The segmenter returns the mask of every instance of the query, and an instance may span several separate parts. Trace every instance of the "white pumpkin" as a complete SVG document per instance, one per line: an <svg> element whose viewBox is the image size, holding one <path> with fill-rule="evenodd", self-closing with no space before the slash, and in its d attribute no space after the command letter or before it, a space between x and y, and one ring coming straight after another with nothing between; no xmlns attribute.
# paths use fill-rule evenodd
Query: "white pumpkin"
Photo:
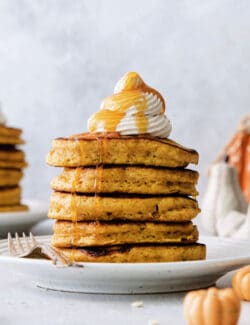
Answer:
<svg viewBox="0 0 250 325"><path fill-rule="evenodd" d="M247 214L244 214L237 211L232 211L228 213L229 214L224 217L226 218L219 219L217 225L218 234L219 236L235 238L242 239L250 239L250 206L249 206Z"/></svg>
<svg viewBox="0 0 250 325"><path fill-rule="evenodd" d="M210 175L206 192L203 199L202 208L202 219L204 227L210 234L215 235L219 235L218 225L221 225L223 219L228 216L229 212L236 211L246 215L248 205L244 197L240 187L237 173L235 168L228 165L225 161L214 164L210 170ZM239 219L239 224L242 224L243 218Z"/></svg>

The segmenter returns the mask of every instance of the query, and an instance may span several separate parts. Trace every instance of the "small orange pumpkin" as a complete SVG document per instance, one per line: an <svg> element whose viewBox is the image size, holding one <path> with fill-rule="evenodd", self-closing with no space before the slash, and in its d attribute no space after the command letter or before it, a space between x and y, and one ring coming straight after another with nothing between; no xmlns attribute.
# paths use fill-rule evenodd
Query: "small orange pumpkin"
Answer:
<svg viewBox="0 0 250 325"><path fill-rule="evenodd" d="M184 299L184 315L188 325L236 325L238 321L240 314L240 300L234 290L229 288L225 289L218 289L213 287L206 290L202 290L192 291L187 294Z"/></svg>
<svg viewBox="0 0 250 325"><path fill-rule="evenodd" d="M234 277L233 275L232 285L237 294L241 300L245 300L250 301L250 265L242 268L235 272Z"/></svg>

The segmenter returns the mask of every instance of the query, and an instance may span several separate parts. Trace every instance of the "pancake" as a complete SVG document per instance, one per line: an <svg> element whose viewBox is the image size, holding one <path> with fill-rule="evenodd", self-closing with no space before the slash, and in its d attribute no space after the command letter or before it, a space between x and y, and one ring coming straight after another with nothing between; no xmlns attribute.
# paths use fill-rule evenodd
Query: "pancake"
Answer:
<svg viewBox="0 0 250 325"><path fill-rule="evenodd" d="M19 161L24 161L25 157L25 155L23 151L22 150L12 149L6 150L6 147L5 150L0 147L0 161L16 161L21 162Z"/></svg>
<svg viewBox="0 0 250 325"><path fill-rule="evenodd" d="M198 179L198 173L194 171L181 169L154 168L146 167L136 167L132 166L128 167L124 167L82 168L67 168L57 177L52 181L51 186L54 190L68 192L91 193L122 193L153 194L170 194L177 193L185 195L196 196L198 193L195 187Z"/></svg>
<svg viewBox="0 0 250 325"><path fill-rule="evenodd" d="M7 127L2 125L0 125L0 144L10 144L14 145L18 144L22 144L25 142L20 138L22 131L21 129Z"/></svg>
<svg viewBox="0 0 250 325"><path fill-rule="evenodd" d="M138 221L159 221L168 222L166 221L179 222L188 221L194 218L200 211L197 201L189 198L178 196L141 197L136 196L132 197L125 197L118 196L108 197L77 195L68 193L54 192L51 197L50 209L48 214L50 218L55 219L68 220L89 221L98 220L107 221L119 219Z"/></svg>
<svg viewBox="0 0 250 325"><path fill-rule="evenodd" d="M0 204L0 213L18 212L27 211L28 211L28 206L20 204L16 205L9 205L1 206ZM0 217L1 219L1 214Z"/></svg>
<svg viewBox="0 0 250 325"><path fill-rule="evenodd" d="M0 169L0 187L6 186L10 186L17 185L20 181L23 175L23 174L20 170L12 169Z"/></svg>
<svg viewBox="0 0 250 325"><path fill-rule="evenodd" d="M8 127L4 125L0 125L0 136L15 137L20 137L22 133L22 130L18 128Z"/></svg>
<svg viewBox="0 0 250 325"><path fill-rule="evenodd" d="M21 161L9 160L3 161L5 160L0 160L0 168L9 169L21 169L27 167L27 164L25 160Z"/></svg>
<svg viewBox="0 0 250 325"><path fill-rule="evenodd" d="M10 205L17 205L20 203L21 193L21 188L17 186L18 187L11 187L7 188L7 187L0 188L0 204L1 206Z"/></svg>
<svg viewBox="0 0 250 325"><path fill-rule="evenodd" d="M203 244L198 244L180 245L149 245L151 244L143 245L126 245L116 246L98 247L80 248L76 249L72 248L57 248L58 251L62 253L73 261L78 262L89 262L128 263L136 263L159 262L176 262L180 261L203 260L206 256L206 246Z"/></svg>
<svg viewBox="0 0 250 325"><path fill-rule="evenodd" d="M78 247L95 246L104 246L113 245L151 243L195 243L198 239L198 232L196 227L191 222L175 224L176 223L163 223L141 222L81 222L75 223L67 221L57 221L54 226L54 234L52 240L52 245L56 247L70 247L74 246Z"/></svg>
<svg viewBox="0 0 250 325"><path fill-rule="evenodd" d="M47 157L47 164L54 166L68 167L91 166L95 166L101 164L124 165L137 165L158 166L175 168L178 167L186 167L189 163L198 164L198 153L194 150L186 148L169 139L163 139L147 136L121 136L116 133L101 134L83 133L72 137L55 139L52 144L52 148Z"/></svg>

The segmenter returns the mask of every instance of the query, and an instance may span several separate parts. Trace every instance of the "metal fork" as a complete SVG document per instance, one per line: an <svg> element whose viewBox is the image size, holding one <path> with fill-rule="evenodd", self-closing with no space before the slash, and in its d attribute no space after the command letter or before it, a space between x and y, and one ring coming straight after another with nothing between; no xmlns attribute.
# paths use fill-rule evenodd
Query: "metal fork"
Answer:
<svg viewBox="0 0 250 325"><path fill-rule="evenodd" d="M80 266L77 264L73 263L63 254L49 245L42 243L38 242L35 238L31 232L28 237L23 233L21 239L18 234L19 233L15 233L15 238L13 238L9 232L8 234L8 248L10 256L22 258L43 258L52 260L53 263L58 266Z"/></svg>
<svg viewBox="0 0 250 325"><path fill-rule="evenodd" d="M37 245L37 242L31 232L29 236L30 237L26 237L25 233L22 234L22 238L21 240L18 234L19 233L15 233L15 239L12 238L11 233L8 233L8 247L9 253L11 256L20 257L25 257L25 256L30 254Z"/></svg>

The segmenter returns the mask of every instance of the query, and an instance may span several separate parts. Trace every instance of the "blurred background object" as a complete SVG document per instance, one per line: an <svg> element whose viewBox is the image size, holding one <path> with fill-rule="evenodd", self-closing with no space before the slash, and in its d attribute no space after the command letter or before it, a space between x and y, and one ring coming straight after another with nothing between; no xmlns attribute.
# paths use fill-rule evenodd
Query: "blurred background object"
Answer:
<svg viewBox="0 0 250 325"><path fill-rule="evenodd" d="M237 131L216 159L213 164L209 169L209 176L208 185L203 199L202 208L203 225L208 232L213 235L217 235L227 237L250 239L250 207L247 212L247 208L250 201L250 115L246 115L241 121Z"/></svg>
<svg viewBox="0 0 250 325"><path fill-rule="evenodd" d="M227 161L215 162L210 169L208 184L207 188L205 192L201 208L202 208L202 216L204 228L212 235L220 235L229 236L235 232L240 228L247 218L246 214L248 206L247 202L244 197L242 190L241 190L237 171L234 167L229 165ZM237 212L232 219L231 212ZM227 231L229 227L231 230ZM229 213L230 217L228 218Z"/></svg>
<svg viewBox="0 0 250 325"><path fill-rule="evenodd" d="M240 183L241 189L247 201L250 202L250 115L246 115L241 121L237 131L221 153L216 160L217 161L223 160L225 156L228 157L229 164L235 167L237 171L238 177Z"/></svg>
<svg viewBox="0 0 250 325"><path fill-rule="evenodd" d="M75 0L47 1L14 0L0 2L0 98L3 103L3 108L11 125L17 125L23 128L25 132L27 158L30 165L24 181L25 197L48 200L50 191L49 182L57 172L45 166L45 156L49 149L53 138L86 130L88 117L99 108L101 100L111 92L115 80L119 79L125 72L134 70L139 72L143 78L161 92L165 96L167 114L173 122L173 132L171 137L187 146L196 148L200 153L200 192L204 192L206 181L205 173L210 163L234 132L236 125L242 116L249 113L250 95L250 67L249 63L250 49L250 3L244 0L182 1L150 0L152 1L130 0L124 2L112 0L100 1Z"/></svg>

